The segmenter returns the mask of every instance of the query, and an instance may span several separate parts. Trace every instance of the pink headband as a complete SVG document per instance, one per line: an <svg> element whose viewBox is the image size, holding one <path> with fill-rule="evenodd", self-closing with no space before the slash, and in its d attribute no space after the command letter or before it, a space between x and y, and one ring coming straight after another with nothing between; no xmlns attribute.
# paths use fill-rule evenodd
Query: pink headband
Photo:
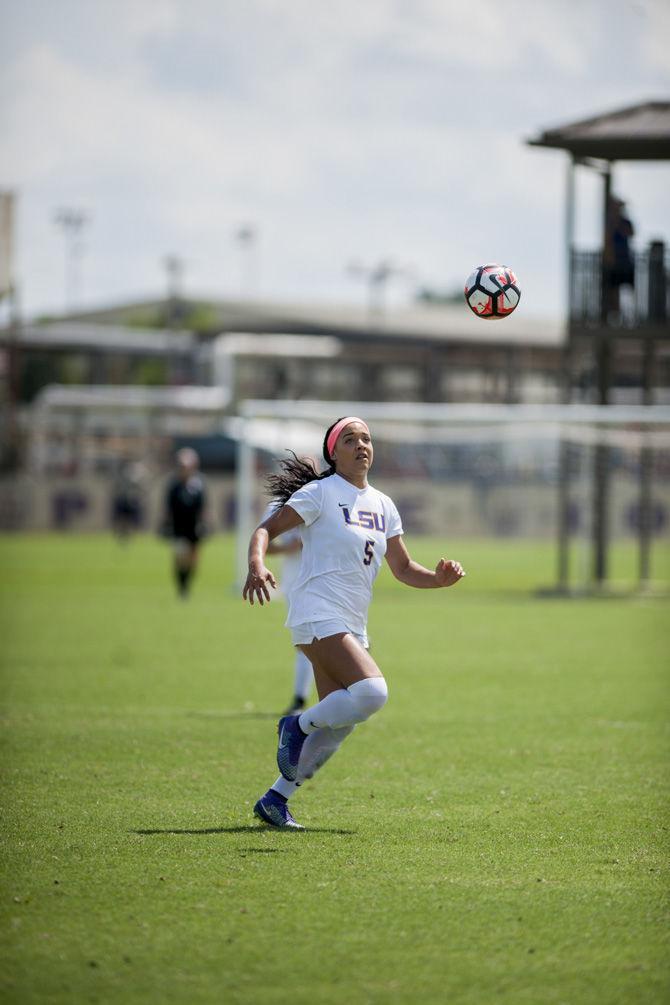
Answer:
<svg viewBox="0 0 670 1005"><path fill-rule="evenodd" d="M328 455L332 457L332 451L336 443L338 438L345 427L351 423L356 422L361 423L365 428L369 435L369 429L366 423L361 418L350 416L341 419L333 428L330 432L327 439L326 446Z"/></svg>

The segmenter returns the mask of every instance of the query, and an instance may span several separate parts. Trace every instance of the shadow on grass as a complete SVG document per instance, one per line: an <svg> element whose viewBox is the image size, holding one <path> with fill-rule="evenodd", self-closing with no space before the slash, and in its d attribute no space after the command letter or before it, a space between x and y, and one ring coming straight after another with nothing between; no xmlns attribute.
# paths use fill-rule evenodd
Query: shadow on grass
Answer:
<svg viewBox="0 0 670 1005"><path fill-rule="evenodd" d="M181 835L243 834L248 833L258 834L270 832L279 834L314 833L344 835L355 835L357 831L345 829L331 828L308 827L303 831L288 829L284 830L272 828L266 828L261 825L239 825L228 827L193 829L178 829L174 828L164 829L137 829L129 832L141 836L164 835L168 834Z"/></svg>
<svg viewBox="0 0 670 1005"><path fill-rule="evenodd" d="M220 711L216 710L208 711L197 711L191 711L186 713L187 717L226 719L263 720L271 720L276 722L281 717L281 713L248 710L230 711Z"/></svg>
<svg viewBox="0 0 670 1005"><path fill-rule="evenodd" d="M237 849L241 857L246 857L247 854L275 854L281 851L286 851L285 849L271 848L258 848L249 847Z"/></svg>

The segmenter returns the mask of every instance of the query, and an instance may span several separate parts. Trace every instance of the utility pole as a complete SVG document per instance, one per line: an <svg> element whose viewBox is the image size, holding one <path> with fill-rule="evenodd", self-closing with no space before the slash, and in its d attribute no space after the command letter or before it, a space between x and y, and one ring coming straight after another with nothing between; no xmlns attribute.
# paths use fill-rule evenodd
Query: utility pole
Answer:
<svg viewBox="0 0 670 1005"><path fill-rule="evenodd" d="M62 229L65 239L65 306L66 312L71 312L80 295L80 263L84 248L81 239L81 235L89 220L88 214L82 210L71 207L63 207L56 212L54 219L55 224Z"/></svg>

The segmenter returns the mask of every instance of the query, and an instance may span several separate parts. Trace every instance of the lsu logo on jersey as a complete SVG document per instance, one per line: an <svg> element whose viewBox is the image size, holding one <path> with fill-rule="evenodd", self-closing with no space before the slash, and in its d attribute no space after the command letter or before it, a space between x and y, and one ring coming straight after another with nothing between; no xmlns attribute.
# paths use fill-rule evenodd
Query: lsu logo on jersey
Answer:
<svg viewBox="0 0 670 1005"><path fill-rule="evenodd" d="M352 526L358 526L364 529L372 530L375 529L383 533L385 532L385 517L383 513L379 514L371 511L360 511L352 517L348 507L340 503L339 505L343 513L345 524Z"/></svg>

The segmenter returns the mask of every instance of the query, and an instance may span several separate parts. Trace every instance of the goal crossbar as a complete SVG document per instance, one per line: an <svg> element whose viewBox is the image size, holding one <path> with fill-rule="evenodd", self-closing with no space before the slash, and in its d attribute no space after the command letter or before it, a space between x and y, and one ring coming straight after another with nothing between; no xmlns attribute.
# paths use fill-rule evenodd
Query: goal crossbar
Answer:
<svg viewBox="0 0 670 1005"><path fill-rule="evenodd" d="M258 449L279 457L289 448L303 455L319 454L324 431L340 414L359 415L373 425L373 434L380 443L453 445L500 444L504 451L516 443L536 444L543 456L545 442L559 449L558 494L558 525L559 581L566 581L569 508L570 444L586 452L582 463L591 465L589 517L595 548L602 553L606 546L606 509L607 481L605 451L616 447L639 458L640 540L641 554L647 555L650 547L651 458L655 452L670 451L670 407L662 405L594 405L572 404L548 405L448 404L321 401L319 400L243 400L235 420L238 449L237 480L237 578L244 577L248 540L258 515L255 511L258 475L254 455ZM648 569L646 556L641 564Z"/></svg>
<svg viewBox="0 0 670 1005"><path fill-rule="evenodd" d="M286 418L325 421L329 423L339 414L356 414L361 411L366 419L399 423L412 420L418 424L495 424L499 423L516 424L554 423L600 425L670 425L670 406L658 405L588 405L579 404L547 405L448 404L406 403L354 402L303 400L299 401L247 399L240 404L240 413L243 417L268 418Z"/></svg>

